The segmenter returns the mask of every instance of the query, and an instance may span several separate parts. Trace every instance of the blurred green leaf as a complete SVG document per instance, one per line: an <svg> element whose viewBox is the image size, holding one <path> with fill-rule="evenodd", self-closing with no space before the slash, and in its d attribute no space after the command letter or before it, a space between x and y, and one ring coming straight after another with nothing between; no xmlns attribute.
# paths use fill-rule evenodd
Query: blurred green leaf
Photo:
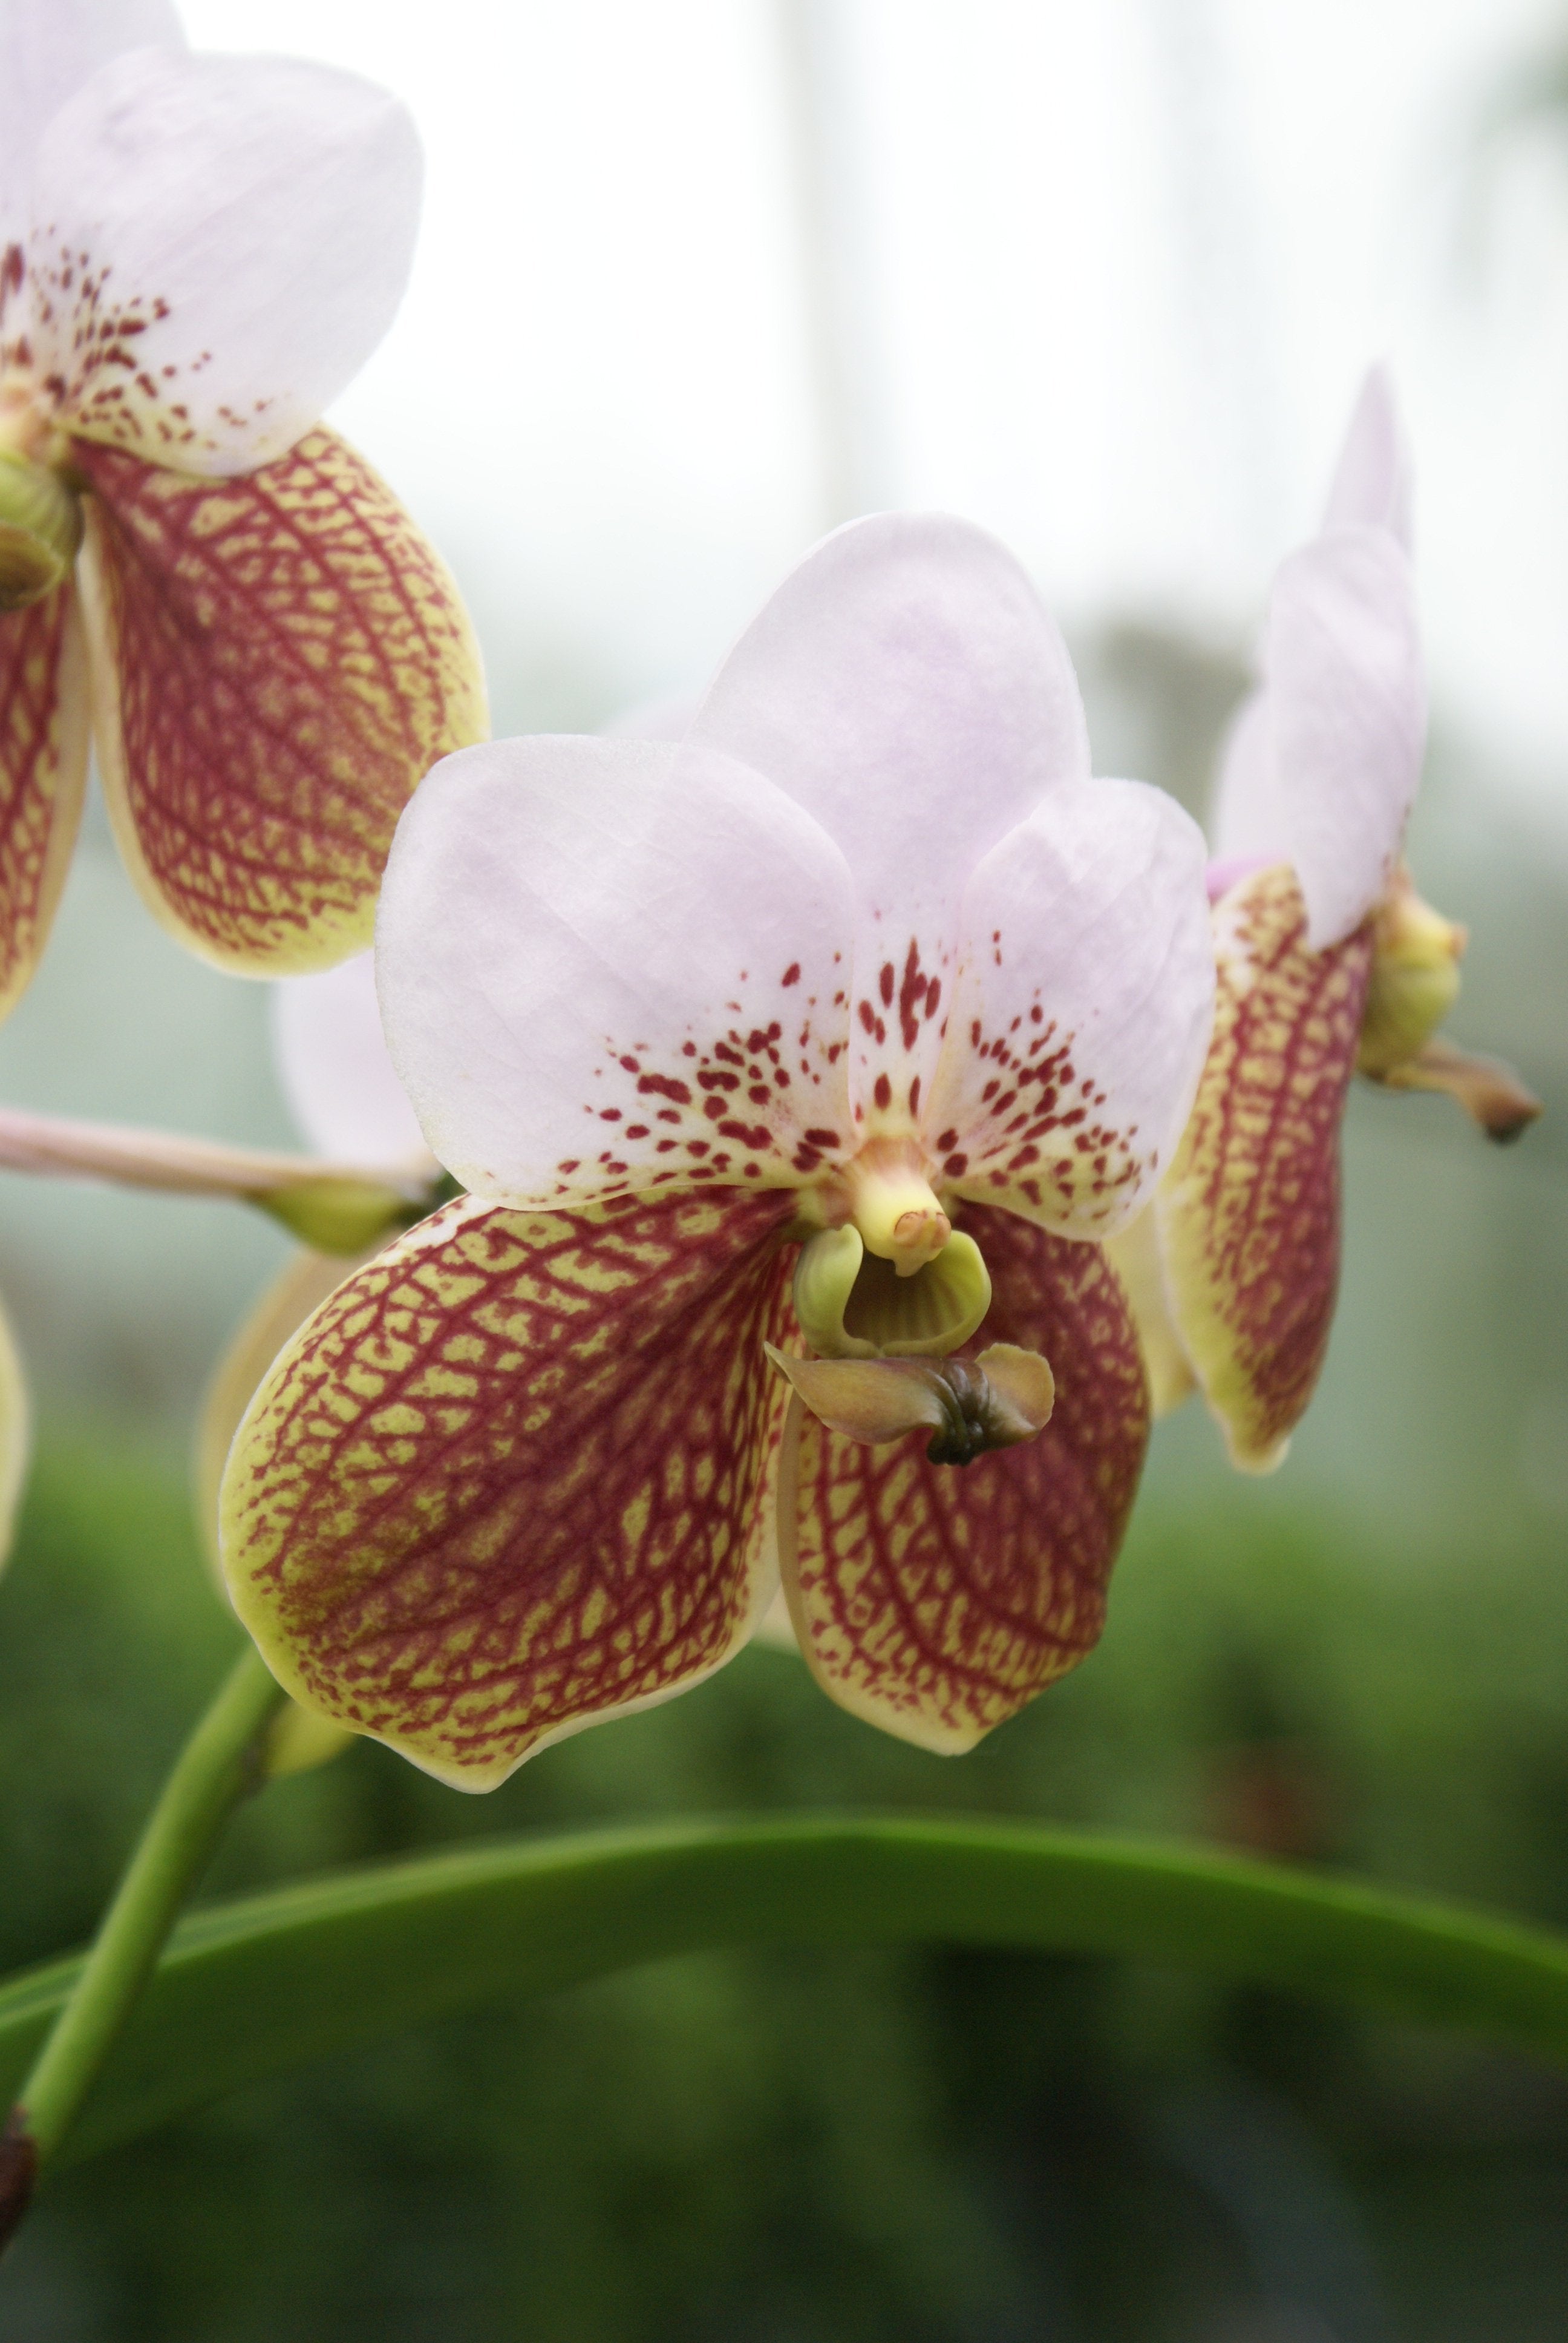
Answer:
<svg viewBox="0 0 1568 2343"><path fill-rule="evenodd" d="M511 1843L354 1872L197 1913L183 1924L61 2162L80 2159L238 2086L479 2001L563 1986L674 1954L737 1945L930 1942L1140 1956L1315 1995L1364 2001L1392 2014L1478 2029L1568 2064L1568 1938L1342 1880L1200 1850L982 1823L812 1817L737 1824L695 1824ZM0 2084L14 2091L77 1965L69 1961L28 1973L0 1990Z"/></svg>

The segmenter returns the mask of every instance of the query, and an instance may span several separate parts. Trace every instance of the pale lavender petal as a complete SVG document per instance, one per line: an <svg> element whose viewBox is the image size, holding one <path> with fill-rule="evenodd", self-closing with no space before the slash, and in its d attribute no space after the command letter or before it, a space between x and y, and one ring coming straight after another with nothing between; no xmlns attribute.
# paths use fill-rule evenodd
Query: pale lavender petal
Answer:
<svg viewBox="0 0 1568 2343"><path fill-rule="evenodd" d="M416 1115L387 1055L376 992L373 954L367 951L324 971L280 981L272 988L271 1011L275 1061L287 1103L303 1135L316 1152L368 1165L398 1163L427 1153Z"/></svg>
<svg viewBox="0 0 1568 2343"><path fill-rule="evenodd" d="M35 151L42 131L65 101L105 64L122 52L155 45L182 48L185 37L172 0L5 0L0 14L0 242L25 240Z"/></svg>
<svg viewBox="0 0 1568 2343"><path fill-rule="evenodd" d="M1171 1161L1198 1082L1210 1032L1215 982L1201 831L1171 797L1138 782L1097 779L1057 789L995 848L973 875L966 898L961 965L947 1037L924 1121L941 1182L977 1202L995 1202L1069 1237L1103 1238L1132 1218Z"/></svg>
<svg viewBox="0 0 1568 2343"><path fill-rule="evenodd" d="M377 922L377 980L390 1051L436 1156L473 1191L498 1202L548 1206L704 1183L791 1187L851 1150L844 1071L851 890L841 855L814 820L761 776L718 755L680 757L671 745L643 740L538 736L467 749L437 765L403 815L387 868Z"/></svg>
<svg viewBox="0 0 1568 2343"><path fill-rule="evenodd" d="M29 252L39 369L60 379L62 416L71 432L188 472L220 477L254 468L285 453L350 381L388 327L407 281L417 217L422 168L417 136L405 108L367 81L324 66L275 58L199 56L145 47L105 65L55 116L38 145Z"/></svg>
<svg viewBox="0 0 1568 2343"><path fill-rule="evenodd" d="M1266 672L1279 798L1287 817L1287 845L1308 909L1310 947L1318 950L1349 934L1382 898L1394 868L1419 779L1424 742L1426 703L1413 586L1407 555L1386 528L1362 527L1332 529L1284 562L1277 577L1269 618Z"/></svg>
<svg viewBox="0 0 1568 2343"><path fill-rule="evenodd" d="M1080 695L1060 634L1011 554L973 525L946 516L884 515L852 524L822 542L778 590L730 653L692 725L683 754L714 749L757 769L804 807L845 852L857 894L852 1090L859 1129L907 1124L906 1101L922 1079L929 1086L940 1039L939 1004L950 997L962 890L976 863L1050 789L1088 777L1088 745Z"/></svg>
<svg viewBox="0 0 1568 2343"><path fill-rule="evenodd" d="M1323 522L1325 529L1358 524L1388 528L1409 553L1412 541L1412 464L1389 370L1380 363L1368 371L1351 417L1329 494Z"/></svg>

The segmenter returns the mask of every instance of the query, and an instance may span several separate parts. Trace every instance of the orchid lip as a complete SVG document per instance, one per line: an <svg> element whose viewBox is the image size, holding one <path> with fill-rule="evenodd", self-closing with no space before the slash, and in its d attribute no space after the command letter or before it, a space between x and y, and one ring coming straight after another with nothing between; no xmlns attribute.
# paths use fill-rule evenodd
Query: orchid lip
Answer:
<svg viewBox="0 0 1568 2343"><path fill-rule="evenodd" d="M951 1232L940 1255L911 1275L868 1250L856 1225L819 1232L803 1245L795 1272L793 1301L797 1318L811 1351L822 1358L940 1357L950 1354L977 1332L990 1307L990 1280L979 1248L965 1232Z"/></svg>
<svg viewBox="0 0 1568 2343"><path fill-rule="evenodd" d="M766 1343L767 1358L812 1414L832 1430L868 1445L880 1445L920 1429L930 1433L926 1456L934 1464L966 1466L983 1453L1036 1437L1050 1420L1054 1403L1054 1379L1047 1361L1038 1353L1004 1343L992 1345L976 1359L798 1359Z"/></svg>

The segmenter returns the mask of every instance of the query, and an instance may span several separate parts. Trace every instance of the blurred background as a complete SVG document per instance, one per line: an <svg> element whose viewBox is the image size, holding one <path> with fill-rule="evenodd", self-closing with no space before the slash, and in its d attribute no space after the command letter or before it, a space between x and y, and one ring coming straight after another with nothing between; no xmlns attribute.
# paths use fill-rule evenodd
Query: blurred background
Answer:
<svg viewBox="0 0 1568 2343"><path fill-rule="evenodd" d="M466 1834L647 1812L851 1803L981 1809L1201 1834L1568 1919L1568 16L1551 0L186 0L196 44L313 55L382 79L414 108L429 157L424 237L399 323L337 413L449 556L484 637L498 730L592 728L644 696L698 686L780 572L829 525L882 505L943 505L994 528L1029 563L1074 645L1099 767L1161 782L1198 810L1278 558L1312 528L1362 369L1389 358L1409 417L1435 720L1411 855L1424 892L1473 932L1455 1036L1514 1061L1549 1110L1515 1150L1489 1149L1443 1101L1358 1094L1348 1122L1344 1292L1323 1386L1276 1480L1233 1480L1197 1410L1161 1428L1101 1653L961 1766L900 1748L828 1708L789 1656L756 1650L686 1701L554 1749L489 1801L458 1799L371 1747L267 1795L223 1855L215 1890ZM1568 2085L1480 2048L1156 1973L996 1957L874 1955L692 1961L444 2028L229 2104L58 2184L0 2275L0 2343L528 2337L530 2343L951 2343L1041 2337L1188 2343L1520 2343L1568 2329ZM0 1611L0 1956L16 1964L84 1936L166 1763L233 1641L196 1558L185 1461L203 1381L285 1242L232 1210L0 1178L0 1281L36 1398L39 1463ZM41 977L0 1035L0 1094L21 1105L288 1144L259 991L187 961L138 909L95 811Z"/></svg>

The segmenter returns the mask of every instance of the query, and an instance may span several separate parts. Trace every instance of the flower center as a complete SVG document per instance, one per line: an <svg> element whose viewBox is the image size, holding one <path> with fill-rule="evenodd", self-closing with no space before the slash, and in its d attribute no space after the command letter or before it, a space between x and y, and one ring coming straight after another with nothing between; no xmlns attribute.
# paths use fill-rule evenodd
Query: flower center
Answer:
<svg viewBox="0 0 1568 2343"><path fill-rule="evenodd" d="M977 1331L990 1306L990 1282L978 1246L964 1232L950 1232L940 1255L911 1273L869 1252L855 1223L821 1232L804 1242L795 1273L793 1299L796 1314L810 1349L821 1358L940 1357L954 1352Z"/></svg>
<svg viewBox="0 0 1568 2343"><path fill-rule="evenodd" d="M891 1263L898 1277L913 1277L941 1252L951 1236L951 1225L930 1186L922 1153L913 1141L878 1139L868 1141L838 1175L836 1184L843 1216L853 1224L869 1253Z"/></svg>
<svg viewBox="0 0 1568 2343"><path fill-rule="evenodd" d="M0 380L0 610L18 609L42 598L67 576L83 536L79 497L61 476L67 444L39 405L29 372L12 367Z"/></svg>

